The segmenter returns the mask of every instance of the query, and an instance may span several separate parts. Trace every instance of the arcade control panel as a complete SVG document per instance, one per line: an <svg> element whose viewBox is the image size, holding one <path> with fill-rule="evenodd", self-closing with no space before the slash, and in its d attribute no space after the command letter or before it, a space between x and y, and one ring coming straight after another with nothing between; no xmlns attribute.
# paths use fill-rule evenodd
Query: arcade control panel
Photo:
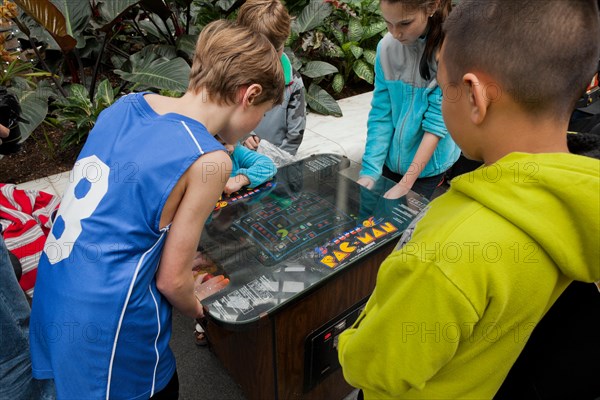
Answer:
<svg viewBox="0 0 600 400"><path fill-rule="evenodd" d="M305 340L304 393L308 392L328 376L340 368L338 358L337 347L340 334L353 325L366 305L368 298L365 298L337 317L331 320L318 329L311 333Z"/></svg>

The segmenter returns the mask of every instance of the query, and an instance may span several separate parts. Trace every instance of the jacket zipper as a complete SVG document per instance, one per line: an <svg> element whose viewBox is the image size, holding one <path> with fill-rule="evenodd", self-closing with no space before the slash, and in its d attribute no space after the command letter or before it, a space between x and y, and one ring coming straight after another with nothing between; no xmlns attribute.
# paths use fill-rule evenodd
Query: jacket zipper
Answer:
<svg viewBox="0 0 600 400"><path fill-rule="evenodd" d="M413 108L414 102L414 93L416 90L416 86L411 86L411 96L409 108L402 121L400 132L399 143L398 141L399 149L400 154L401 153L402 145L403 132L405 123ZM399 155L397 162L397 169L399 175L405 175L401 173L401 164L402 160L399 153ZM418 63L415 62L413 68L412 75L410 76L415 77L416 69ZM416 82L413 82L413 85L416 85Z"/></svg>

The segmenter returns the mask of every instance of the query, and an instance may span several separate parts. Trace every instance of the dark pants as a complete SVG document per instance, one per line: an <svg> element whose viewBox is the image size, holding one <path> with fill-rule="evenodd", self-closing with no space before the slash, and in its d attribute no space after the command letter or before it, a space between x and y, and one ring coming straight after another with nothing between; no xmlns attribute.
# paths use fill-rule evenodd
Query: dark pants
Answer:
<svg viewBox="0 0 600 400"><path fill-rule="evenodd" d="M153 400L177 400L179 397L179 384L177 370L173 373L173 376L165 388L158 392L153 395L150 399Z"/></svg>
<svg viewBox="0 0 600 400"><path fill-rule="evenodd" d="M434 176L422 178L418 178L413 185L411 190L431 200L431 198L435 190L439 185L443 183L444 173ZM387 178L397 183L401 180L403 176L399 174L392 172L388 167L384 165L383 168L382 175Z"/></svg>

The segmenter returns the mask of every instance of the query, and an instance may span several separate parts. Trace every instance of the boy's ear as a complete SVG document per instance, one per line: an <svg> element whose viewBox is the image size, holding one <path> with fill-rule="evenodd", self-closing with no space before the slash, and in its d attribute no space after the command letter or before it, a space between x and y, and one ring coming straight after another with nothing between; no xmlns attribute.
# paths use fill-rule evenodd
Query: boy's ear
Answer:
<svg viewBox="0 0 600 400"><path fill-rule="evenodd" d="M463 76L463 83L468 90L468 96L470 112L469 117L472 123L479 126L485 119L490 101L485 94L485 87L475 73L468 73Z"/></svg>
<svg viewBox="0 0 600 400"><path fill-rule="evenodd" d="M262 86L259 84L251 84L245 91L242 101L242 105L245 107L250 107L248 106L254 105L255 102L257 97L262 93Z"/></svg>

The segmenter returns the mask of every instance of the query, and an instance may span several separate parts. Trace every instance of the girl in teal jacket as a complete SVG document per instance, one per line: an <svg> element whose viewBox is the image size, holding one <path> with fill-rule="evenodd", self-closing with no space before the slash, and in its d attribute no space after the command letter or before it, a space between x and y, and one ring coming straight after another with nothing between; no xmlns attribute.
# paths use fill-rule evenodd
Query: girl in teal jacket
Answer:
<svg viewBox="0 0 600 400"><path fill-rule="evenodd" d="M389 32L378 45L375 67L375 87L368 122L367 142L358 183L371 189L382 174L398 183L384 194L388 198L402 197L411 189L429 198L442 180L444 172L448 170L459 157L460 151L449 135L442 118L441 111L442 92L436 81L437 64L435 57L442 40L441 26L451 7L451 0L442 0L438 2L423 0L415 7L415 1L397 0L382 0L380 4L383 17L388 27Z"/></svg>

